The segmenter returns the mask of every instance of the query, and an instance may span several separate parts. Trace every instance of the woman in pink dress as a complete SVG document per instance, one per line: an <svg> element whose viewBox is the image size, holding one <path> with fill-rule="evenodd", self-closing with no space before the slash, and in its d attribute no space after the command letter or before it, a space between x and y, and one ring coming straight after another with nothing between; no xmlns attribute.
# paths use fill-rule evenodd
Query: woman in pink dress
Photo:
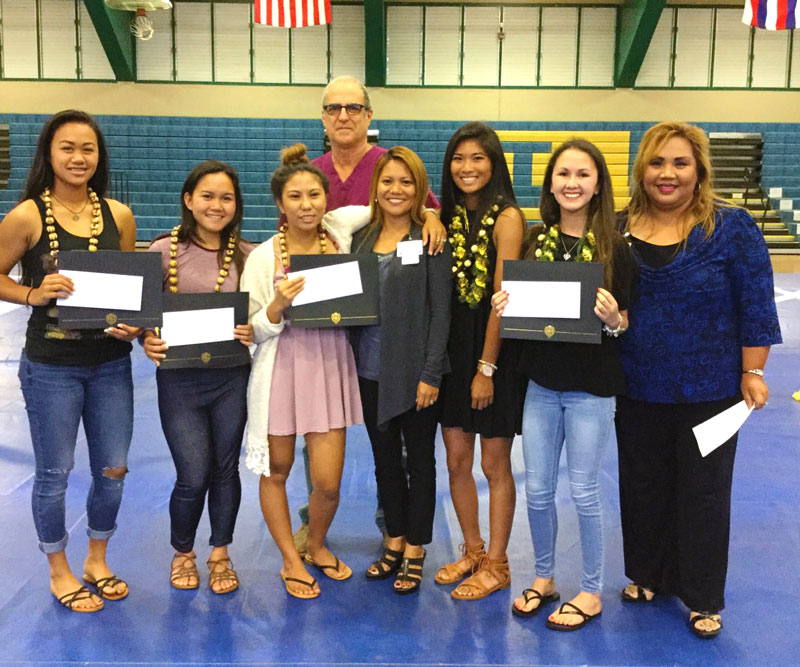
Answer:
<svg viewBox="0 0 800 667"><path fill-rule="evenodd" d="M338 507L345 448L345 427L363 422L355 362L344 328L296 329L283 315L304 287L304 278L291 278L291 259L293 255L349 252L353 226L364 226L369 215L354 216L335 212L325 215L328 179L307 160L305 146L299 144L285 149L281 156L282 165L273 175L270 187L281 214L278 233L251 253L242 278L242 290L250 293L250 317L257 346L248 392L247 466L260 475L260 498L263 516L284 560L280 574L289 595L303 599L317 598L321 589L305 567L311 564L334 581L350 578L352 571L326 548L324 539ZM294 461L296 435L303 435L308 446L312 489L309 505L309 530L308 551L302 560L294 545L285 485Z"/></svg>

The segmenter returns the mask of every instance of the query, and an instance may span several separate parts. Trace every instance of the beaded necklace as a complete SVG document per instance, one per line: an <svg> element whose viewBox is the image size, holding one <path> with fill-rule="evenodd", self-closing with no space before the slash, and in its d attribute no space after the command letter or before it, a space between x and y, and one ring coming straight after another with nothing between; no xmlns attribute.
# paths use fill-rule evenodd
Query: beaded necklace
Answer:
<svg viewBox="0 0 800 667"><path fill-rule="evenodd" d="M284 268L284 272L287 277L290 269L290 258L288 250L286 235L288 228L288 223L285 222L279 229L278 234L281 262ZM318 229L319 236L320 254L324 255L326 253L327 241L327 234L322 224L319 224Z"/></svg>
<svg viewBox="0 0 800 667"><path fill-rule="evenodd" d="M171 230L170 236L169 289L171 293L178 293L178 270L177 266L178 236L180 224ZM228 276L232 259L238 241L236 233L231 233L229 237L222 266L219 271L214 288L214 292L220 292L226 277Z"/></svg>
<svg viewBox="0 0 800 667"><path fill-rule="evenodd" d="M593 232L590 230L577 241L573 247L568 252L561 236L559 225L556 223L537 236L537 246L534 254L537 261L554 261L556 252L560 252L559 244L563 245L565 251L562 255L565 261L569 260L572 256L571 252L577 250L574 258L576 262L592 262L595 251L595 240Z"/></svg>
<svg viewBox="0 0 800 667"><path fill-rule="evenodd" d="M453 248L454 263L452 271L456 278L456 285L459 301L466 304L473 309L477 308L486 291L488 268L488 251L491 229L495 222L495 217L499 211L499 202L490 206L480 221L476 241L467 249L466 244L469 233L469 223L466 209L460 205L455 206L453 216L448 227L449 242ZM499 196L496 202L500 201Z"/></svg>
<svg viewBox="0 0 800 667"><path fill-rule="evenodd" d="M57 231L55 224L56 222L53 212L50 188L46 188L42 195L45 206L45 225L48 236L50 249L50 256L55 258L59 251L59 245ZM90 236L88 240L88 250L93 252L97 251L99 230L102 214L100 200L94 191L90 188L87 188L88 198L92 205L92 219L90 227ZM73 219L78 220L85 204L77 216L73 213ZM72 212L67 206L66 208Z"/></svg>

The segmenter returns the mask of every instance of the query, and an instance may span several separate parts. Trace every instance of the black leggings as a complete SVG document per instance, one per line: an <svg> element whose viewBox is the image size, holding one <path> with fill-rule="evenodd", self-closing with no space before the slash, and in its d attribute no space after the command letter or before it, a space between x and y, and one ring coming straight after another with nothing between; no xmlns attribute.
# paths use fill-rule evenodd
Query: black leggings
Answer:
<svg viewBox="0 0 800 667"><path fill-rule="evenodd" d="M617 401L616 428L619 456L620 502L626 575L635 583L661 593L678 596L691 611L719 612L724 607L724 592L728 558L731 488L737 439L737 434L703 459L691 428L740 401L742 397L692 404L661 404L644 402L621 397Z"/></svg>
<svg viewBox="0 0 800 667"><path fill-rule="evenodd" d="M359 377L359 381L364 419L373 450L379 499L384 511L387 532L390 537L406 537L408 543L415 545L428 544L432 539L436 486L435 455L435 439L438 413L436 404L418 411L415 406L378 427L377 422L378 382ZM403 464L403 443L406 449L406 465Z"/></svg>

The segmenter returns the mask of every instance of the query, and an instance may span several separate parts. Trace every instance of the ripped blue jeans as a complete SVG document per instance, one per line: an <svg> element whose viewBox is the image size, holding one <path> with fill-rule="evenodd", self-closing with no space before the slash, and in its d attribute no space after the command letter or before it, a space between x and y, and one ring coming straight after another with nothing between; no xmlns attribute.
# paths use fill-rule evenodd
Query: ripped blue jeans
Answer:
<svg viewBox="0 0 800 667"><path fill-rule="evenodd" d="M121 501L133 422L133 390L130 355L94 366L70 366L31 362L23 352L20 362L19 377L27 411L35 460L35 474L32 496L32 510L40 548L46 554L64 551L68 540L65 518L65 498L69 474L74 466L74 457L79 425L82 418L88 449L92 479L86 504L88 522L87 533L91 539L108 539L116 530L116 519Z"/></svg>

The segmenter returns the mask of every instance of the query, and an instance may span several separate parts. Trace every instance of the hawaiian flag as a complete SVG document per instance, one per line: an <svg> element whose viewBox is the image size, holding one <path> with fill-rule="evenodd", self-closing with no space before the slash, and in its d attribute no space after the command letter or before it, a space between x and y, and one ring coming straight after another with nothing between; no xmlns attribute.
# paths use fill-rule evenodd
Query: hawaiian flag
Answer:
<svg viewBox="0 0 800 667"><path fill-rule="evenodd" d="M254 19L256 23L268 26L292 28L326 24L330 23L332 18L330 0L255 0Z"/></svg>
<svg viewBox="0 0 800 667"><path fill-rule="evenodd" d="M798 5L798 0L746 0L742 22L751 26L769 30L782 30L795 29L800 21L800 9Z"/></svg>

